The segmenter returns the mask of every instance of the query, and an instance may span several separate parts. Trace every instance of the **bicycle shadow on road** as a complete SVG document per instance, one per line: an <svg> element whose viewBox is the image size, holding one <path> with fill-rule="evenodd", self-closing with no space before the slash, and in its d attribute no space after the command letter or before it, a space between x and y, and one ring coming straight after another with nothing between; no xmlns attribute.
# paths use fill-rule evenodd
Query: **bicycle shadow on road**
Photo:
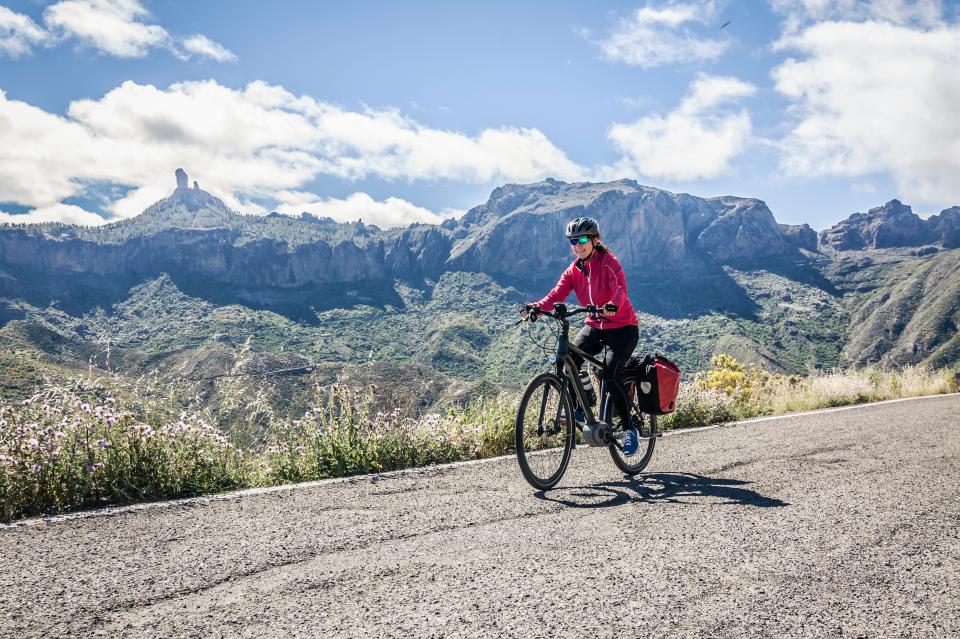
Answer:
<svg viewBox="0 0 960 639"><path fill-rule="evenodd" d="M651 473L614 482L605 482L586 486L555 489L549 492L539 491L534 495L539 499L564 505L573 508L603 508L619 506L636 502L694 505L738 505L764 508L789 506L788 502L762 495L745 487L753 482L734 479L708 477L691 473Z"/></svg>

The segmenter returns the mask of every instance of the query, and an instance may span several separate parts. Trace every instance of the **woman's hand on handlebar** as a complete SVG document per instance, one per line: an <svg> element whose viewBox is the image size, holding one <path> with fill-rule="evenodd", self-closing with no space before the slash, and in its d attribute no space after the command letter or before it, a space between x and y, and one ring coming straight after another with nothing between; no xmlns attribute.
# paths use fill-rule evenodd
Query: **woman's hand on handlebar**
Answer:
<svg viewBox="0 0 960 639"><path fill-rule="evenodd" d="M540 314L540 309L536 306L532 304L526 304L520 308L521 321L527 320L530 321L536 321L537 316Z"/></svg>
<svg viewBox="0 0 960 639"><path fill-rule="evenodd" d="M609 303L602 306L602 315L605 317L613 317L616 313L619 307L615 304Z"/></svg>

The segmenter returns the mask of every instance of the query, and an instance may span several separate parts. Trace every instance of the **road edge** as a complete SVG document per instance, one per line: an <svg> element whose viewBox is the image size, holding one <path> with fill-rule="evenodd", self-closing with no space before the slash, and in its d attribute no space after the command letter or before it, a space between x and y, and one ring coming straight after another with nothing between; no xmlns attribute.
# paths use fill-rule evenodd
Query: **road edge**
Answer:
<svg viewBox="0 0 960 639"><path fill-rule="evenodd" d="M0 530L56 524L75 520L102 517L110 517L137 512L188 505L204 505L210 503L279 492L283 492L320 487L335 484L382 480L400 476L432 474L459 467L497 462L515 458L514 453L494 457L378 473L326 479L267 487L250 488L234 491L186 498L107 507L64 514L29 518L9 523L0 523ZM706 426L680 429L663 433L663 437L683 436L716 429L750 425L765 422L872 407L888 404L958 396L960 392L868 402L845 406L781 414Z"/></svg>

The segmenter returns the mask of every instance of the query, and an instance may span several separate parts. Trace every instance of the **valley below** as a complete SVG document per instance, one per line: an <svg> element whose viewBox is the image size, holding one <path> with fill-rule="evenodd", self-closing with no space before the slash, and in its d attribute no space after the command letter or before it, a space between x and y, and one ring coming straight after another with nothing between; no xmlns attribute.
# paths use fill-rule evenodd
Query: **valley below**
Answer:
<svg viewBox="0 0 960 639"><path fill-rule="evenodd" d="M517 389L552 360L547 327L515 328L516 309L547 292L570 259L562 239L562 226L571 216L594 215L625 268L641 332L639 351L664 353L689 374L706 368L714 354L725 353L773 372L796 374L866 365L950 367L960 361L960 254L954 235L960 208L923 221L896 200L819 233L807 226L779 225L762 200L735 197L699 198L646 187L629 180L601 184L549 181L528 185L505 185L459 220L393 229L312 217L238 215L200 187L183 185L138 217L96 228L45 224L0 226L0 400L24 400L42 380L89 379L132 387L147 377L183 402L200 394L215 405L228 390L247 396L259 395L282 414L293 415L305 409L311 386L343 380L405 390L390 397L413 414L436 410L502 389Z"/></svg>

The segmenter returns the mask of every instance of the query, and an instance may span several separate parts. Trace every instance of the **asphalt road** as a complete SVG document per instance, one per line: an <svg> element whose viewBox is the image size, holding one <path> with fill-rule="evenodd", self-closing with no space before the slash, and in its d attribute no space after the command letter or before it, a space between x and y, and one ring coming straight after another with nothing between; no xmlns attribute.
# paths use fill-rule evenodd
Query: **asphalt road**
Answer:
<svg viewBox="0 0 960 639"><path fill-rule="evenodd" d="M605 450L578 448L560 488L539 496L524 483L514 458L372 480L367 478L281 492L0 530L0 637L630 637L960 637L960 396L947 396L739 425L663 438L647 473L632 481L617 472Z"/></svg>

